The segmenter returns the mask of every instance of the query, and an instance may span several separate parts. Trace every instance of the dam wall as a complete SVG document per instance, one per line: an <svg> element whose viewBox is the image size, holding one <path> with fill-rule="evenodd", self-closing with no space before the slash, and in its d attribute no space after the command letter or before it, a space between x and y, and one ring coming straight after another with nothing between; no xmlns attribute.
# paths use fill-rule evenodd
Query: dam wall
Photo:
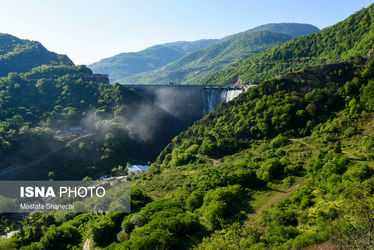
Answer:
<svg viewBox="0 0 374 250"><path fill-rule="evenodd" d="M212 111L216 107L223 102L230 101L246 90L249 86L243 87L208 86L198 85L125 85L130 88L131 88L144 97L163 110L176 118L187 126L191 125L195 121L200 119L205 115Z"/></svg>

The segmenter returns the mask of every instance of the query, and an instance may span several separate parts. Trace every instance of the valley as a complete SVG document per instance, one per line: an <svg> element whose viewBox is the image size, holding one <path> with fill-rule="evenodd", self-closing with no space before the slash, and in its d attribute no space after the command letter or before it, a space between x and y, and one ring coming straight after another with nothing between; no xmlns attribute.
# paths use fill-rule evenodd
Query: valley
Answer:
<svg viewBox="0 0 374 250"><path fill-rule="evenodd" d="M48 51L41 43L17 38L8 34L0 34L0 180L97 180L99 184L109 184L121 179L131 184L131 213L117 213L102 211L93 213L37 212L25 215L0 214L0 235L0 249L218 249L369 249L373 248L374 208L374 28L374 3L337 23L320 30L314 25L295 23L270 23L222 38L159 44L137 52L125 52L89 65L75 65L67 56ZM121 206L128 194L124 191L115 193L114 205ZM7 198L0 196L0 207L7 205Z"/></svg>

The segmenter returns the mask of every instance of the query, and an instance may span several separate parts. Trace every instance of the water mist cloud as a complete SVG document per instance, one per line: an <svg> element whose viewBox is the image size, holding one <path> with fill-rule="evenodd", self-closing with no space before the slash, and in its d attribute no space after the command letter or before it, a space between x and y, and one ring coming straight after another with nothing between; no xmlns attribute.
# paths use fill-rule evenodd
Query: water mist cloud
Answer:
<svg viewBox="0 0 374 250"><path fill-rule="evenodd" d="M81 122L81 126L86 130L90 131L94 131L100 135L100 136L104 136L105 134L113 132L113 129L120 128L126 131L128 135L131 139L143 142L147 142L153 139L157 130L160 125L160 112L155 108L149 105L142 104L136 107L130 108L124 108L126 115L118 115L110 119L106 119L96 112L92 110L88 112Z"/></svg>

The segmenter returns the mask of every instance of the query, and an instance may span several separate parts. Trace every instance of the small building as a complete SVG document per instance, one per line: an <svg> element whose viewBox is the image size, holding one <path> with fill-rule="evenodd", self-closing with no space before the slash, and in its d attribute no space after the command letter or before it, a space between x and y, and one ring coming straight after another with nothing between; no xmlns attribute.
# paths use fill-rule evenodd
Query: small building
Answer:
<svg viewBox="0 0 374 250"><path fill-rule="evenodd" d="M139 174L144 171L148 169L149 167L149 165L131 165L133 166L128 167L128 174L132 173L130 172L137 174Z"/></svg>

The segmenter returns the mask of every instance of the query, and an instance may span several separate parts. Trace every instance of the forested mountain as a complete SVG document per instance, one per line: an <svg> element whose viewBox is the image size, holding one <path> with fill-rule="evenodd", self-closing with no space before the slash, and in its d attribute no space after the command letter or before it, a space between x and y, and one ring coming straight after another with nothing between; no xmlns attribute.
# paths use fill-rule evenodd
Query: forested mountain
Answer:
<svg viewBox="0 0 374 250"><path fill-rule="evenodd" d="M80 179L88 175L96 176L107 172L121 164L129 162L138 162L145 163L154 158L177 132L179 125L177 121L125 86L102 83L106 80L94 75L91 70L83 66L48 66L44 65L35 68L31 71L26 73L11 73L6 77L0 78L0 170L14 166L26 165L41 157L45 160L34 164L38 171L34 168L26 169L17 178L40 178L45 179L50 171L56 178L71 179ZM75 128L79 128L79 132L71 132Z"/></svg>
<svg viewBox="0 0 374 250"><path fill-rule="evenodd" d="M127 177L133 180L132 196L133 212L129 214L108 214L104 216L85 214L63 218L50 214L34 214L23 223L23 230L37 233L16 234L9 240L1 242L9 248L25 246L25 249L36 249L67 244L71 247L81 247L88 236L95 246L111 249L187 249L191 248L204 249L298 249L310 246L325 247L350 247L370 248L370 233L374 224L366 217L373 218L374 166L373 162L374 136L374 59L357 58L352 61L308 67L299 72L287 74L283 77L265 81L242 94L236 99L219 107L172 140L148 171L141 175Z"/></svg>
<svg viewBox="0 0 374 250"><path fill-rule="evenodd" d="M111 82L115 82L126 77L139 73L150 71L163 66L179 58L192 51L204 48L217 42L215 39L206 39L204 40L199 40L191 42L184 41L162 44L153 46L138 52L122 53L109 58L103 59L98 62L88 65L95 73L104 73L109 75Z"/></svg>
<svg viewBox="0 0 374 250"><path fill-rule="evenodd" d="M205 84L226 84L236 82L240 79L243 83L260 82L266 79L278 76L287 72L296 71L307 65L336 62L349 59L356 56L365 56L374 45L374 26L373 22L374 4L369 7L357 12L345 20L323 30L285 43L252 56L235 64L228 69L216 73L203 79L198 83Z"/></svg>
<svg viewBox="0 0 374 250"><path fill-rule="evenodd" d="M49 65L73 65L73 62L65 55L60 55L53 52L48 51L42 44L36 41L25 40L6 34L0 33L0 76L7 76L8 73L13 72L28 72L33 68L44 64Z"/></svg>
<svg viewBox="0 0 374 250"><path fill-rule="evenodd" d="M144 84L165 84L172 82L179 84L196 84L200 78L222 69L234 62L248 57L259 52L283 43L293 38L319 31L317 27L308 24L286 23L270 24L259 26L249 30L220 39L217 43L205 48L198 50L192 52L175 61L170 63L159 69L119 80L122 83L129 84L133 83Z"/></svg>
<svg viewBox="0 0 374 250"><path fill-rule="evenodd" d="M85 244L100 249L326 249L371 249L373 245L374 207L374 47L370 38L372 34L371 21L373 5L336 25L317 33L299 38L248 58L237 65L268 55L275 60L264 61L265 68L260 78L279 70L279 76L262 81L227 103L223 103L170 141L148 170L138 175L130 174L125 178L131 181L131 213L84 214L68 213L34 213L22 220L20 231L9 238L0 237L0 249L81 249ZM117 164L113 171L117 173L124 169L121 164L147 155L148 139L143 137L149 131L159 131L162 138L173 128L173 122L132 90L118 84L111 85L89 80L93 73L85 67L65 66L40 66L27 73L12 73L0 79L1 109L0 137L2 149L15 154L12 144L30 148L43 145L47 148L49 142L62 135L49 128L62 129L66 126L82 126L85 132L81 137L65 140L64 146L37 170L47 170L52 165L57 172L42 172L49 177L87 174L96 177L97 169L106 169ZM283 68L293 57L300 70L286 73ZM0 234L11 225L3 215L0 225ZM152 129L142 128L142 124L160 125ZM252 69L232 68L244 73Z"/></svg>
<svg viewBox="0 0 374 250"><path fill-rule="evenodd" d="M371 244L369 235L373 224L365 219L374 216L372 203L374 182L373 169L374 129L374 59L368 61L357 59L353 61L309 67L302 71L286 75L280 79L268 80L242 94L233 101L220 107L174 139L161 155L150 171L136 184L151 194L156 190L165 192L165 200L157 200L147 205L139 212L124 218L122 231L130 235L129 239L116 245L118 250L122 246L137 248L149 243L144 235L150 228L154 231L159 230L159 237L175 247L185 247L179 242L185 242L182 236L194 239L198 226L203 234L209 232L202 242L196 246L200 249L234 248L243 249L298 249L328 241L327 246L368 248ZM182 234L172 223L155 223L174 211L173 218L181 228L195 228ZM161 184L166 179L173 180L174 185L165 187ZM138 216L144 219L141 228L134 219ZM166 237L165 226L173 236ZM156 207L162 208L163 214L155 212ZM184 224L186 220L178 220L188 216L188 227Z"/></svg>
<svg viewBox="0 0 374 250"><path fill-rule="evenodd" d="M197 82L199 78L212 72L218 71L234 61L245 58L258 52L282 43L293 38L285 34L266 31L257 31L259 32L248 33L244 33L215 44L204 49L192 52L181 58L157 70L135 75L124 79L121 79L120 82L126 84L136 83L145 84L167 84L170 82L177 84L193 84Z"/></svg>
<svg viewBox="0 0 374 250"><path fill-rule="evenodd" d="M310 34L316 32L320 31L316 26L308 24L294 23L271 23L269 24L261 25L247 31L241 33L255 32L258 31L269 31L287 34L295 38Z"/></svg>

